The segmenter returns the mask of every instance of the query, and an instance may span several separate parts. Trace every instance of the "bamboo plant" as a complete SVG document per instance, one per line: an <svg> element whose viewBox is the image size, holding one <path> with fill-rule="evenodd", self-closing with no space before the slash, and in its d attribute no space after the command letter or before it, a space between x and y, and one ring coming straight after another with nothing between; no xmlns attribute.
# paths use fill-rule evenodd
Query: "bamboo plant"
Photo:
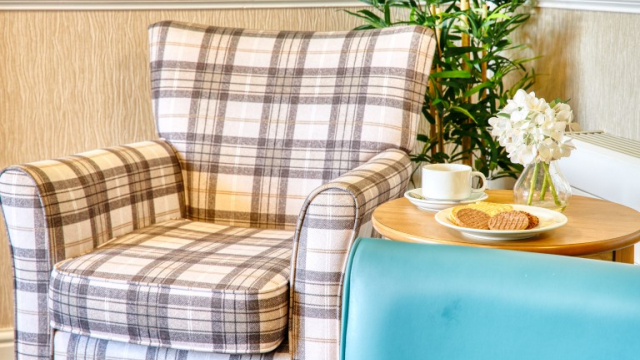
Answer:
<svg viewBox="0 0 640 360"><path fill-rule="evenodd" d="M511 163L505 151L491 135L488 120L502 108L518 89L527 89L534 83L535 71L526 69L524 64L532 59L517 58L512 60L507 54L517 54L527 46L513 43L511 34L529 19L530 15L522 11L526 0L447 0L419 2L414 0L360 0L374 8L349 13L364 20L365 24L355 29L368 29L404 25L421 25L433 29L436 35L437 45L422 113L429 124L429 132L419 134L418 139L423 145L420 152L412 155L412 161L434 163L459 162L471 165L488 177L494 179L506 176L517 177L523 166ZM507 87L507 75L511 85Z"/></svg>

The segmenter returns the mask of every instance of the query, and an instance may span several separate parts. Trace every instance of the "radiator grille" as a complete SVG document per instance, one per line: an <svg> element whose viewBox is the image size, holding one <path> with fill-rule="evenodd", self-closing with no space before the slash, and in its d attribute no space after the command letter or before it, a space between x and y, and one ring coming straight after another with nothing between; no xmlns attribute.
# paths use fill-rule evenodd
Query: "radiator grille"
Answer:
<svg viewBox="0 0 640 360"><path fill-rule="evenodd" d="M610 135L600 131L595 131L591 132L577 132L567 133L568 136L574 139L597 146L624 154L633 157L640 158L640 142Z"/></svg>

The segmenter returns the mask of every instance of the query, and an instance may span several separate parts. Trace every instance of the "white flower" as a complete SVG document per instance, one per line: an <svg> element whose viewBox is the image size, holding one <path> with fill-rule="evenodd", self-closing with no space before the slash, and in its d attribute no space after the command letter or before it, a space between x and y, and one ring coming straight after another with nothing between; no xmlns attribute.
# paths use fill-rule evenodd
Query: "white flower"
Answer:
<svg viewBox="0 0 640 360"><path fill-rule="evenodd" d="M533 111L542 112L546 111L549 107L549 106L544 99L539 99L535 97L535 93L531 92L526 98L526 103L528 108Z"/></svg>
<svg viewBox="0 0 640 360"><path fill-rule="evenodd" d="M511 101L519 106L526 106L526 99L528 95L525 90L519 89L516 93Z"/></svg>
<svg viewBox="0 0 640 360"><path fill-rule="evenodd" d="M515 154L512 158L512 160L516 160L514 162L525 164L531 163L535 160L536 156L536 150L535 146L531 145L520 144L516 148L514 154Z"/></svg>
<svg viewBox="0 0 640 360"><path fill-rule="evenodd" d="M521 107L514 102L509 100L507 104L501 112L505 114L510 114L514 111L519 109Z"/></svg>
<svg viewBox="0 0 640 360"><path fill-rule="evenodd" d="M567 123L571 123L573 119L573 113L569 105L565 103L559 103L552 109L555 111L556 115L556 119L558 119L558 121L562 121Z"/></svg>
<svg viewBox="0 0 640 360"><path fill-rule="evenodd" d="M573 121L573 114L570 106L564 103L557 103L553 107L541 98L537 98L533 92L527 93L523 90L518 90L512 99L507 100L507 105L496 116L489 119L489 123L492 127L491 133L509 154L509 158L515 163L526 165L539 161L548 162L570 156L571 150L574 148L569 139L564 136L566 127Z"/></svg>
<svg viewBox="0 0 640 360"><path fill-rule="evenodd" d="M571 151L575 149L575 147L569 138L564 138L560 143L560 154L557 159L559 159L563 157L569 157L571 153Z"/></svg>

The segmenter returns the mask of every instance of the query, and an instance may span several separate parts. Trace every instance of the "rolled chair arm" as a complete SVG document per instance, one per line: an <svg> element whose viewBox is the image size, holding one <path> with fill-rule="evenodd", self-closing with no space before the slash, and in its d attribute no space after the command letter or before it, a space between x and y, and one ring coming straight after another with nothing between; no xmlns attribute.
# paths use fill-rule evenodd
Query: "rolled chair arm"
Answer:
<svg viewBox="0 0 640 360"><path fill-rule="evenodd" d="M371 236L370 218L373 211L379 204L401 196L408 183L412 168L410 159L405 152L393 149L385 151L361 166L317 188L307 199L302 207L296 230L292 261L290 312L290 346L294 359L338 359L339 349L342 285L346 263L350 249L357 236Z"/></svg>
<svg viewBox="0 0 640 360"><path fill-rule="evenodd" d="M50 334L47 307L47 296L50 272L54 263L86 253L110 239L161 221L182 217L185 206L180 166L173 150L165 141L157 140L92 151L59 159L8 167L0 175L0 200L11 247L14 268L16 352L19 359L49 359L51 355Z"/></svg>

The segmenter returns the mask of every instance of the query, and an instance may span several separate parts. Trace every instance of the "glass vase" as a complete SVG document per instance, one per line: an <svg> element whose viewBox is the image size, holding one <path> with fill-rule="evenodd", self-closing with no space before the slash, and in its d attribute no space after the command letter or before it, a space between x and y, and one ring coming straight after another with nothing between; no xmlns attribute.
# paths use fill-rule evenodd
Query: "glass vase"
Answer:
<svg viewBox="0 0 640 360"><path fill-rule="evenodd" d="M522 205L537 206L563 212L568 204L569 200L572 195L570 185L562 173L556 161L551 161L550 163L540 162L528 165L525 168L514 186L514 203Z"/></svg>

